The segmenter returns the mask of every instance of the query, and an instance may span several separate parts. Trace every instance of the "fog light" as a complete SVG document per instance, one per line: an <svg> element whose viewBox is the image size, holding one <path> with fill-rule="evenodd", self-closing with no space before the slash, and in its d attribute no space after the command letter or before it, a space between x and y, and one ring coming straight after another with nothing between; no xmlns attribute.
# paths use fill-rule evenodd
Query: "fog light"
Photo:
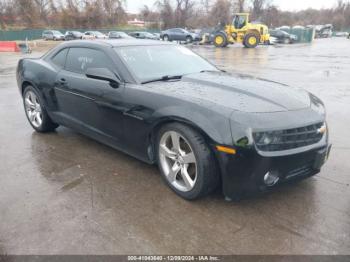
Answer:
<svg viewBox="0 0 350 262"><path fill-rule="evenodd" d="M264 177L264 181L265 185L270 186L272 186L276 184L279 180L279 173L276 171L270 171L266 173Z"/></svg>

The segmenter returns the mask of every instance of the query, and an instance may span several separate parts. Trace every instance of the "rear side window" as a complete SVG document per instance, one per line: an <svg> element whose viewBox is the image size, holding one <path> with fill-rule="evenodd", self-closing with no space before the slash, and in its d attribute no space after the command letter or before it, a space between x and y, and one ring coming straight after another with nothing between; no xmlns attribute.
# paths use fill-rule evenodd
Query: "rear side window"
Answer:
<svg viewBox="0 0 350 262"><path fill-rule="evenodd" d="M63 68L65 64L67 54L68 50L67 48L65 49L64 49L59 52L51 59L52 63L61 68Z"/></svg>
<svg viewBox="0 0 350 262"><path fill-rule="evenodd" d="M84 74L88 68L105 68L113 70L113 66L108 57L101 51L93 49L85 48L70 48L67 58L65 69L69 71L77 73Z"/></svg>

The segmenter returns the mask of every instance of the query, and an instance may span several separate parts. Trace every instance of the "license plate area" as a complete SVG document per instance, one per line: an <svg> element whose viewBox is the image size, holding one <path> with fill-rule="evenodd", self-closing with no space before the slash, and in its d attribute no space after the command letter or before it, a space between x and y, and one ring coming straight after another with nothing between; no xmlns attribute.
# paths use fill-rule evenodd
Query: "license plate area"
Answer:
<svg viewBox="0 0 350 262"><path fill-rule="evenodd" d="M311 176L318 172L322 166L325 162L329 154L329 147L327 147L319 150L303 153L285 157L276 160L274 165L281 175L281 179L287 180L299 177L304 177Z"/></svg>

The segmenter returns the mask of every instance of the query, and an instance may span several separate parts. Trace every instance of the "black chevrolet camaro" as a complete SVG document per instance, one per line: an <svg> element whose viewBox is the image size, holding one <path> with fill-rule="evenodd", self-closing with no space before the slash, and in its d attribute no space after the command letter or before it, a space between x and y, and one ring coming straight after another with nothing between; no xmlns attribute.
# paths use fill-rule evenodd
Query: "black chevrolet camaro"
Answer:
<svg viewBox="0 0 350 262"><path fill-rule="evenodd" d="M303 90L266 80L243 75L223 72L185 47L167 42L156 42L149 40L98 40L94 41L75 41L61 44L38 59L20 59L17 70L17 79L27 118L34 129L39 132L53 131L60 125L72 128L90 137L151 164L157 164L165 181L177 194L186 199L195 199L208 194L221 185L223 193L227 198L239 198L251 193L265 191L286 182L312 176L318 173L328 156L330 147L323 103L315 96Z"/></svg>

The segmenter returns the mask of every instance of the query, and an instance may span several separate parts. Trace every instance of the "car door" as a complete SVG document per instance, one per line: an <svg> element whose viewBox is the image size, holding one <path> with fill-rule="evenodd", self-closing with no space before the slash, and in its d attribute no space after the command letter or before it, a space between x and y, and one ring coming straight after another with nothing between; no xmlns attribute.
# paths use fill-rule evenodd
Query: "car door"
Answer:
<svg viewBox="0 0 350 262"><path fill-rule="evenodd" d="M52 31L48 31L47 34L47 39L52 40L54 39L54 36Z"/></svg>
<svg viewBox="0 0 350 262"><path fill-rule="evenodd" d="M284 36L283 31L277 31L276 34L277 39L281 41L283 41L285 37Z"/></svg>
<svg viewBox="0 0 350 262"><path fill-rule="evenodd" d="M100 80L89 78L85 75L87 69L92 68L106 68L115 73L115 67L112 60L101 50L82 47L73 47L69 49L64 69L57 74L55 90L60 113L69 124L79 129L86 130L111 139L117 144L122 136L122 107L118 106L122 103L122 98L123 86L114 89L108 81Z"/></svg>
<svg viewBox="0 0 350 262"><path fill-rule="evenodd" d="M89 32L85 32L84 37L84 39L91 39L92 37L91 38L91 33Z"/></svg>
<svg viewBox="0 0 350 262"><path fill-rule="evenodd" d="M65 39L68 40L73 40L74 37L73 36L72 32L66 32L66 34Z"/></svg>
<svg viewBox="0 0 350 262"><path fill-rule="evenodd" d="M180 39L178 40L182 41L186 41L186 37L187 35L186 33L183 29L179 29L179 37Z"/></svg>
<svg viewBox="0 0 350 262"><path fill-rule="evenodd" d="M173 39L177 41L181 41L182 39L182 33L180 29L174 29L173 34Z"/></svg>

